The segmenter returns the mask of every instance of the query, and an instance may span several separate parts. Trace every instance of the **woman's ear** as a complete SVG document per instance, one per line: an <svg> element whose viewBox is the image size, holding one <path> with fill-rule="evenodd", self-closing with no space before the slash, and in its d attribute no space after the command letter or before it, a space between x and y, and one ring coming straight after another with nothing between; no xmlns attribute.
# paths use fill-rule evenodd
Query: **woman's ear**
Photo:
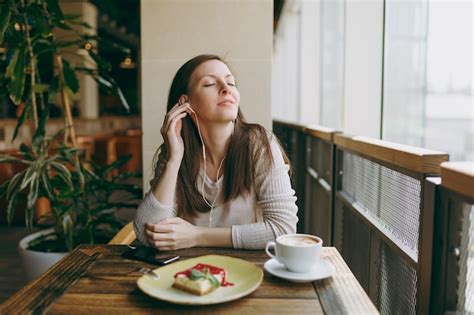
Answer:
<svg viewBox="0 0 474 315"><path fill-rule="evenodd" d="M186 94L182 94L179 99L179 103L182 104L183 104L189 100L187 95Z"/></svg>

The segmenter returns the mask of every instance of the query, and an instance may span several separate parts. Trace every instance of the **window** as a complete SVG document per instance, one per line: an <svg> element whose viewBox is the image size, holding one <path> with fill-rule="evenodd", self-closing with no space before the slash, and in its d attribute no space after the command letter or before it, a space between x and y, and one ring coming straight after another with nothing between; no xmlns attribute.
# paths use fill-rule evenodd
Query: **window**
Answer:
<svg viewBox="0 0 474 315"><path fill-rule="evenodd" d="M284 5L282 14L275 34L273 67L272 92L272 116L275 118L295 122L299 120L299 95L300 91L299 86L300 66L299 68L300 43L299 37L300 27L299 1L292 1Z"/></svg>
<svg viewBox="0 0 474 315"><path fill-rule="evenodd" d="M321 69L321 105L320 124L329 127L342 130L342 116L344 96L343 86L344 80L344 9L344 1L322 0L321 21L321 36L322 40Z"/></svg>
<svg viewBox="0 0 474 315"><path fill-rule="evenodd" d="M468 2L386 1L385 22L383 105L382 138L390 141L448 152L451 160L474 160L473 148L474 124L472 74L472 4Z"/></svg>

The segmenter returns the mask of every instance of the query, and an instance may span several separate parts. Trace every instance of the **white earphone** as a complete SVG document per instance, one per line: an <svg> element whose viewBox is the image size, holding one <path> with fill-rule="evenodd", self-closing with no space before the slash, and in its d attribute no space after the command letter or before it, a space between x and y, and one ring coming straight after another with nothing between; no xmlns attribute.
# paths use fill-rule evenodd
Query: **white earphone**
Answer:
<svg viewBox="0 0 474 315"><path fill-rule="evenodd" d="M205 202L210 208L209 223L210 228L212 223L212 218L214 206L219 194L220 189L220 185L218 181L218 177L220 172L220 170L226 157L226 154L221 161L218 168L216 176L217 184L217 192L215 197L212 203L209 203L205 196L204 188L205 176L207 176L206 155L206 150L203 138L200 130L199 121L198 117L196 113L191 107L189 103L187 103L188 109L194 114L196 121L198 132L202 145L204 165L204 174L202 178L201 191L202 198ZM188 100L185 96L181 96L179 100L179 104L182 105Z"/></svg>

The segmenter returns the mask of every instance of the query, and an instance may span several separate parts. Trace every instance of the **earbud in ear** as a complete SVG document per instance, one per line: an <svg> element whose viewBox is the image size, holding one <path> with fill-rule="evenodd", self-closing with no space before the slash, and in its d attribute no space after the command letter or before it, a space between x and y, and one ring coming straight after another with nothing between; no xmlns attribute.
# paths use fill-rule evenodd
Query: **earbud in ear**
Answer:
<svg viewBox="0 0 474 315"><path fill-rule="evenodd" d="M187 106L190 111L195 115L197 116L196 112L192 109L191 105L188 103Z"/></svg>
<svg viewBox="0 0 474 315"><path fill-rule="evenodd" d="M179 99L179 104L181 104L181 105L185 103L187 101L187 97L185 95L181 95Z"/></svg>

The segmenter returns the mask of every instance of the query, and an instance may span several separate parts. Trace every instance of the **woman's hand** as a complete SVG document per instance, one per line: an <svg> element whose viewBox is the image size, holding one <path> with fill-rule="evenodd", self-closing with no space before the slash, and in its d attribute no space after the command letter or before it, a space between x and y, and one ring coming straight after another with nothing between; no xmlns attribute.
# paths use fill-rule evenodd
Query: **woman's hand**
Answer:
<svg viewBox="0 0 474 315"><path fill-rule="evenodd" d="M184 220L178 217L161 220L159 223L153 224L145 224L147 238L149 243L160 250L176 250L178 249L194 247L198 245L199 232L199 228Z"/></svg>
<svg viewBox="0 0 474 315"><path fill-rule="evenodd" d="M178 103L166 114L161 131L165 144L167 148L168 156L168 162L175 163L180 165L184 154L184 143L181 135L182 123L182 119L186 116L189 109L187 103L180 104L182 102Z"/></svg>

